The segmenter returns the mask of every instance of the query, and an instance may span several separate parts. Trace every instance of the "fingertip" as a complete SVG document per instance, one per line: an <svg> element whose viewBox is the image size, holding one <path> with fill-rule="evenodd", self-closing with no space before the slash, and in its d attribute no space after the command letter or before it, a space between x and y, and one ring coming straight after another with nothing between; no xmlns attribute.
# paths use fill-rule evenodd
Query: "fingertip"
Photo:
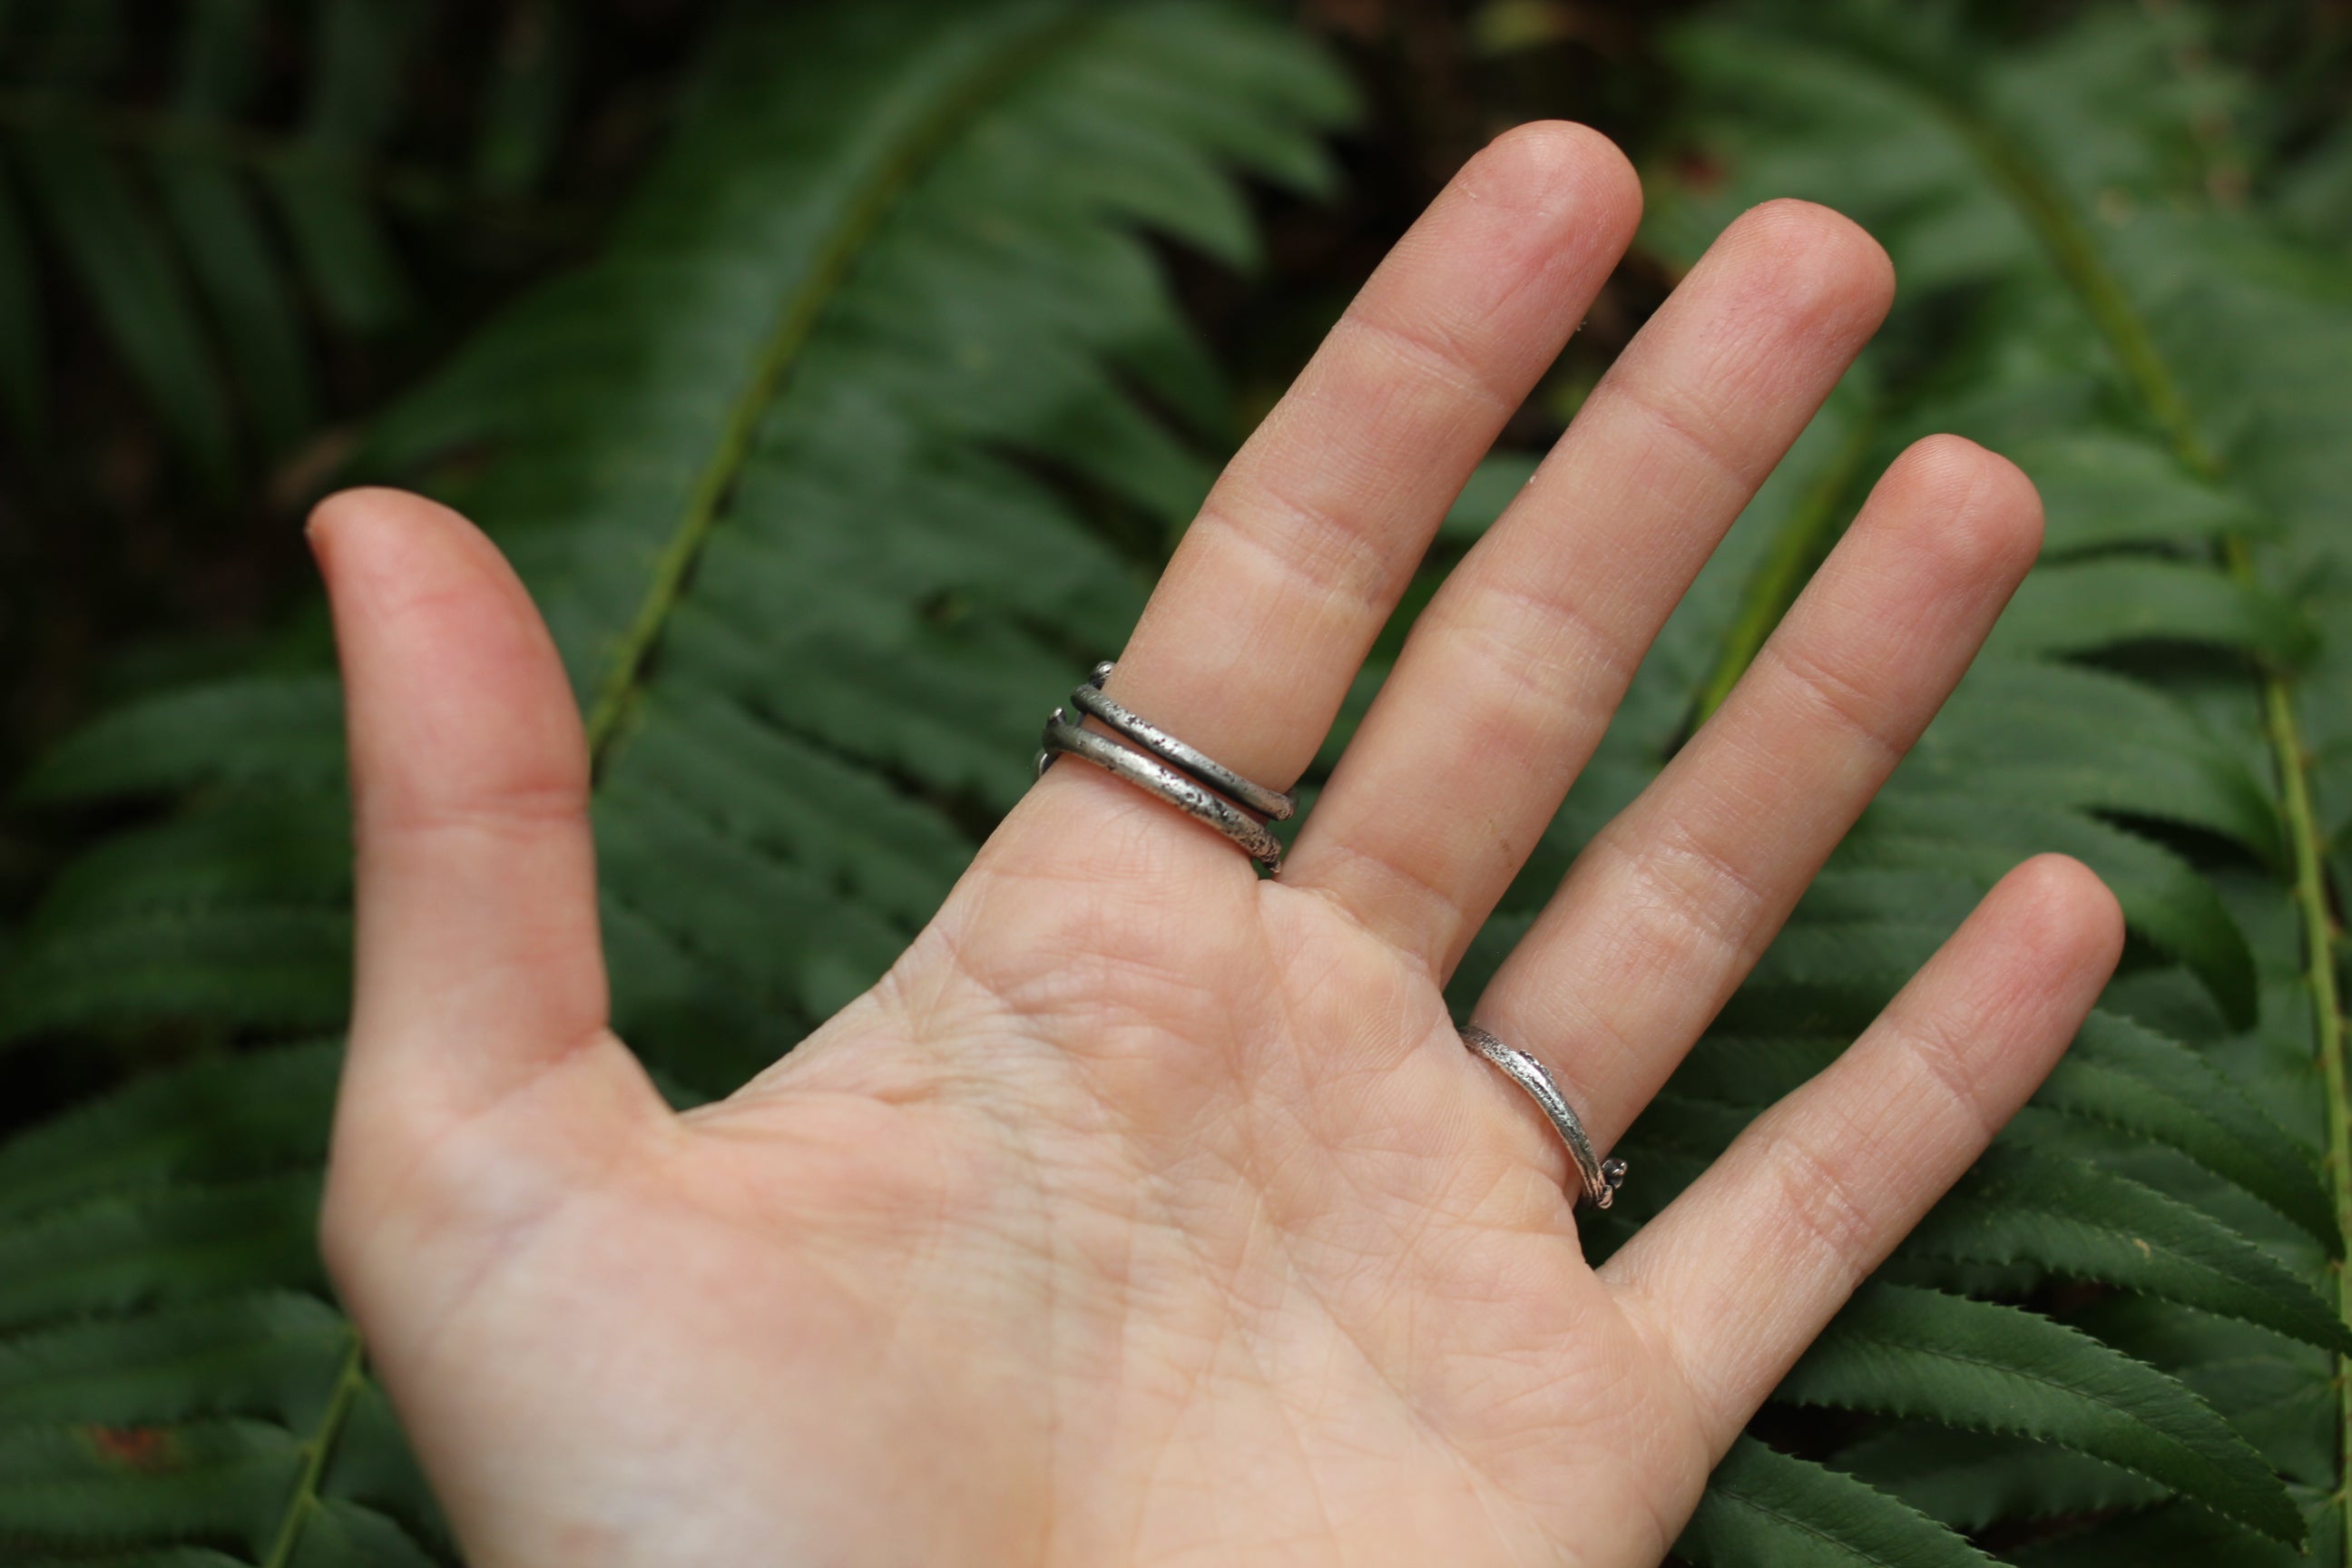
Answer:
<svg viewBox="0 0 2352 1568"><path fill-rule="evenodd" d="M2043 512L2038 490L2021 469L2003 457L1965 437L1945 432L1914 441L1888 468L1885 483L1902 501L1901 512L1929 523L1932 544L1956 564L1964 579L1994 581L2011 590L2038 560L2043 534Z"/></svg>
<svg viewBox="0 0 2352 1568"><path fill-rule="evenodd" d="M1476 154L1465 171L1465 187L1480 199L1539 216L1570 216L1588 242L1597 235L1612 253L1629 242L1640 221L1643 197L1637 170L1612 140L1589 126L1568 120L1523 122L1499 134Z"/></svg>
<svg viewBox="0 0 2352 1568"><path fill-rule="evenodd" d="M1801 317L1829 336L1863 341L1874 331L1893 305L1896 280L1891 258L1872 235L1859 224L1826 205L1793 198L1779 198L1748 209L1734 221L1709 253L1738 257L1755 266L1759 283Z"/></svg>
<svg viewBox="0 0 2352 1568"><path fill-rule="evenodd" d="M359 488L331 494L315 506L305 524L336 607L338 628L348 659L354 643L392 639L420 658L454 642L478 655L536 657L546 638L528 592L494 542L460 512L423 496L390 488Z"/></svg>
<svg viewBox="0 0 2352 1568"><path fill-rule="evenodd" d="M339 491L320 500L306 521L305 531L332 593L409 584L446 588L464 578L479 575L512 581L501 553L474 524L453 509L418 494L385 487L363 487Z"/></svg>
<svg viewBox="0 0 2352 1568"><path fill-rule="evenodd" d="M587 767L576 705L558 651L527 590L493 542L464 516L426 498L392 489L340 491L314 508L309 525L328 583L345 688L355 793L361 804L405 816L450 799L568 798L583 788Z"/></svg>
<svg viewBox="0 0 2352 1568"><path fill-rule="evenodd" d="M1477 159L1490 177L1489 189L1499 186L1533 200L1569 185L1587 186L1637 204L1641 200L1640 177L1630 159L1609 136L1582 122L1558 119L1528 121L1507 129L1491 140Z"/></svg>
<svg viewBox="0 0 2352 1568"><path fill-rule="evenodd" d="M316 545L324 546L348 540L362 544L383 535L414 530L457 529L472 532L472 525L452 509L423 496L390 487L366 486L337 490L316 502L305 521L305 532Z"/></svg>
<svg viewBox="0 0 2352 1568"><path fill-rule="evenodd" d="M2096 873L2078 859L2057 852L2034 856L2011 871L1995 889L1994 897L2002 901L2005 917L2028 950L2053 955L2075 973L2096 975L2102 986L2121 955L2126 931L2126 916L2116 895Z"/></svg>

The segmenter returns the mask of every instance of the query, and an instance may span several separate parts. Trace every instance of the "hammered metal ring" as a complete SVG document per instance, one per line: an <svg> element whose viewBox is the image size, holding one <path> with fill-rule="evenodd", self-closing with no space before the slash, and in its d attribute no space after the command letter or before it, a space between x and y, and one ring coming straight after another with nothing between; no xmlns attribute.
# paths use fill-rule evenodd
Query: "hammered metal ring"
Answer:
<svg viewBox="0 0 2352 1568"><path fill-rule="evenodd" d="M1107 661L1095 666L1087 682L1072 691L1072 704L1192 778L1262 816L1286 821L1297 809L1294 797L1250 781L1110 699L1103 689L1115 665Z"/></svg>
<svg viewBox="0 0 2352 1568"><path fill-rule="evenodd" d="M1073 754L1158 797L1223 834L1271 872L1280 868L1282 844L1258 817L1287 818L1296 811L1294 797L1253 783L1105 696L1101 687L1114 667L1108 662L1096 666L1087 681L1074 690L1070 705L1108 726L1131 745L1087 730L1063 708L1053 710L1045 727L1035 763L1041 777L1057 754Z"/></svg>
<svg viewBox="0 0 2352 1568"><path fill-rule="evenodd" d="M1536 1101L1567 1146L1586 1198L1597 1209L1609 1209L1628 1172L1624 1160L1600 1158L1577 1112L1570 1105L1548 1069L1533 1057L1507 1044L1475 1024L1465 1024L1457 1029L1465 1046L1503 1071Z"/></svg>

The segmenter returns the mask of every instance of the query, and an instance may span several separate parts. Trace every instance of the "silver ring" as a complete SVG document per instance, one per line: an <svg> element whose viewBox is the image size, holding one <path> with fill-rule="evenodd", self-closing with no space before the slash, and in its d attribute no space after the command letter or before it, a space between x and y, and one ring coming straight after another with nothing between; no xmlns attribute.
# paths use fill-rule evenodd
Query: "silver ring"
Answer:
<svg viewBox="0 0 2352 1568"><path fill-rule="evenodd" d="M1271 871L1279 869L1283 846L1264 823L1224 797L1229 795L1267 816L1287 818L1296 808L1292 797L1252 783L1104 696L1099 689L1113 667L1107 662L1097 666L1087 682L1073 692L1072 704L1136 743L1132 747L1085 729L1063 708L1053 710L1044 729L1035 770L1041 777L1058 753L1074 754L1155 795L1221 832Z"/></svg>
<svg viewBox="0 0 2352 1568"><path fill-rule="evenodd" d="M1249 781L1108 698L1103 688L1115 665L1108 661L1096 665L1087 682L1072 691L1075 706L1204 784L1261 816L1276 820L1287 820L1295 812L1294 797Z"/></svg>
<svg viewBox="0 0 2352 1568"><path fill-rule="evenodd" d="M1600 1158L1579 1116L1569 1104L1549 1070L1538 1059L1507 1044L1475 1024L1465 1024L1457 1030L1465 1047L1501 1069L1534 1099L1566 1144L1588 1200L1598 1209L1609 1209L1628 1171L1624 1160Z"/></svg>

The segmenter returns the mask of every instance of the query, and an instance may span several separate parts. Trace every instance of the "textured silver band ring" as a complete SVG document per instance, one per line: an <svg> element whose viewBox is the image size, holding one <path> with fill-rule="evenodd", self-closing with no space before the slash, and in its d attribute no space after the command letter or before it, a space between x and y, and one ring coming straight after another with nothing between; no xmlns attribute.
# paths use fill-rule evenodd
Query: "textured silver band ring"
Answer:
<svg viewBox="0 0 2352 1568"><path fill-rule="evenodd" d="M1212 780L1229 780L1249 791L1250 797L1279 802L1286 817L1293 808L1290 798L1252 784L1115 704L1108 704L1119 718L1105 717L1086 700L1110 668L1105 664L1073 696L1073 702L1135 741L1144 751L1080 727L1063 708L1055 709L1045 726L1035 766L1041 777L1058 753L1073 754L1156 796L1223 834L1269 870L1279 869L1283 846L1265 824L1218 793L1201 776L1205 770Z"/></svg>
<svg viewBox="0 0 2352 1568"><path fill-rule="evenodd" d="M1115 665L1107 661L1095 666L1087 683L1072 691L1073 705L1196 780L1257 814L1275 820L1286 820L1295 813L1295 798L1250 781L1108 698L1103 688Z"/></svg>
<svg viewBox="0 0 2352 1568"><path fill-rule="evenodd" d="M1566 1144L1587 1198L1597 1209L1610 1208L1628 1168L1622 1160L1600 1158L1577 1112L1570 1107L1548 1069L1538 1059L1505 1043L1485 1029L1472 1024L1461 1026L1458 1032L1465 1045L1503 1071L1534 1099Z"/></svg>

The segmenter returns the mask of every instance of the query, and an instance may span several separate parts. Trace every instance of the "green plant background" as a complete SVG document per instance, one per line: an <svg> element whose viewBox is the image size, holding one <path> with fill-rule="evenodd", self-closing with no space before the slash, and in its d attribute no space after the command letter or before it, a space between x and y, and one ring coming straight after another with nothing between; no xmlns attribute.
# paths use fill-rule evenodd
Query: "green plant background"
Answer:
<svg viewBox="0 0 2352 1568"><path fill-rule="evenodd" d="M1451 517L1399 625L1480 530L1680 268L1747 202L1793 194L1840 206L1885 242L1904 280L1895 316L1709 566L1457 987L1470 997L1571 857L1721 698L1895 449L1953 428L2014 456L2043 489L2049 544L1991 648L1624 1148L1643 1179L1591 1233L1612 1248L1770 1101L1824 1064L2002 869L2042 848L2081 855L2117 889L2134 933L2122 974L2037 1100L1843 1314L1725 1462L1677 1553L1699 1565L2344 1563L2346 1109L2340 892L2352 876L2352 156L2341 18L2283 5L1319 4L1302 16L1202 0L897 0L761 8L520 1L497 20L418 0L215 0L171 8L26 0L0 9L0 389L14 789L0 849L0 1557L160 1566L454 1563L454 1550L314 1258L311 1225L348 973L348 855L331 663L287 520L328 483L374 477L426 487L482 519L525 572L562 644L593 744L604 911L620 1026L681 1100L722 1093L879 973L1021 787L1038 712L1122 635L1218 462L1413 207L1484 133L1535 112L1596 120L1641 157L1651 206L1637 253ZM1327 766L1385 668L1391 633L1325 752Z"/></svg>

